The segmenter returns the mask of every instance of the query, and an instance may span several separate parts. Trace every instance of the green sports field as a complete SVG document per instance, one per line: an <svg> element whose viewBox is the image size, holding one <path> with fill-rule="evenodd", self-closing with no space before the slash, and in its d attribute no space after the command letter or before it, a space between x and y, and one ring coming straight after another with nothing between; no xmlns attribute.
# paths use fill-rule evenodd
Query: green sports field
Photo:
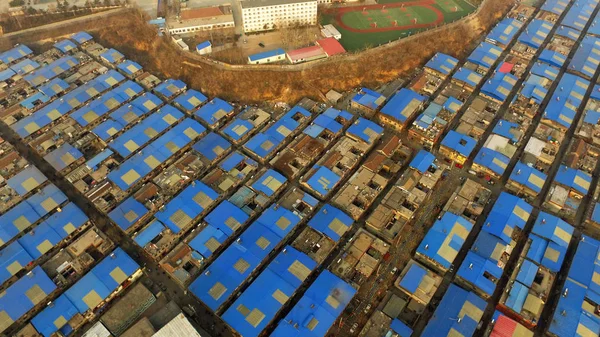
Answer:
<svg viewBox="0 0 600 337"><path fill-rule="evenodd" d="M417 7L410 7L406 8L393 8L381 10L380 9L368 10L363 12L361 11L349 12L342 16L342 22L351 27L361 29L371 29L375 23L377 28L383 28L387 27L411 25L417 23L430 23L435 21L437 17L435 12L425 7L421 8Z"/></svg>
<svg viewBox="0 0 600 337"><path fill-rule="evenodd" d="M366 6L362 5L348 6L343 6L330 10L323 14L321 24L333 24L342 34L341 44L349 51L354 51L376 46L423 31L427 29L423 27L416 28L394 29L395 26L413 26L416 18L417 24L430 24L437 20L439 11L443 14L443 20L441 24L455 21L474 11L475 7L464 0L418 0L378 0L378 4L391 6L383 10L379 8L363 10ZM403 3L407 4L404 8L398 7ZM419 2L423 6L418 6Z"/></svg>

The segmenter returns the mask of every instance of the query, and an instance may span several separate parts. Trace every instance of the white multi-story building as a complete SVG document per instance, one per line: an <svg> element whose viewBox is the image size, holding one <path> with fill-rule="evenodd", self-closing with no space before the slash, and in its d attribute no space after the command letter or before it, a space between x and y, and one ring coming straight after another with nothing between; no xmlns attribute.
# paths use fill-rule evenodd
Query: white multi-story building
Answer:
<svg viewBox="0 0 600 337"><path fill-rule="evenodd" d="M293 25L317 25L317 0L246 0L241 2L244 30L246 32L254 32L275 29L279 27Z"/></svg>

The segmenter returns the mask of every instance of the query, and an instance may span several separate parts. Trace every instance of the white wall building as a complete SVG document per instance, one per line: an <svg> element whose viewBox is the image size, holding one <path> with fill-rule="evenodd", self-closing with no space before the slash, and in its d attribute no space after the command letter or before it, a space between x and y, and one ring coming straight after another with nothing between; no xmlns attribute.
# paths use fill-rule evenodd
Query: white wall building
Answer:
<svg viewBox="0 0 600 337"><path fill-rule="evenodd" d="M241 2L244 32L254 32L268 30L283 26L296 24L305 25L317 25L317 0L246 0Z"/></svg>
<svg viewBox="0 0 600 337"><path fill-rule="evenodd" d="M223 4L225 5L188 9L182 9L179 17L172 17L167 20L167 27L170 34L181 34L194 33L200 31L204 31L220 29L234 28L235 26L233 15L229 4Z"/></svg>

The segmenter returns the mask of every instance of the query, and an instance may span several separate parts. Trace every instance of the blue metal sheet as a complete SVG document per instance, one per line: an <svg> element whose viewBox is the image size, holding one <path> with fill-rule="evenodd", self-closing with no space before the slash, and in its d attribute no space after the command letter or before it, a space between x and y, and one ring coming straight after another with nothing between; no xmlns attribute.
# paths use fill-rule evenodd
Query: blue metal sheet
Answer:
<svg viewBox="0 0 600 337"><path fill-rule="evenodd" d="M262 224L282 239L286 237L299 223L301 219L296 213L281 206L274 204L263 212L256 221Z"/></svg>
<svg viewBox="0 0 600 337"><path fill-rule="evenodd" d="M206 244L210 241L216 241L220 246L229 236L225 232L220 229L209 224L199 232L197 236L191 240L188 244L190 247L200 254L205 258L208 258L213 255L214 251L212 250L214 246L212 244L209 246Z"/></svg>
<svg viewBox="0 0 600 337"><path fill-rule="evenodd" d="M0 53L0 61L6 64L9 64L13 62L21 59L33 53L32 50L25 45L19 45L7 51Z"/></svg>
<svg viewBox="0 0 600 337"><path fill-rule="evenodd" d="M37 226L19 239L18 241L32 258L37 259L41 257L56 245L62 241L62 237L53 230L46 222L42 222Z"/></svg>
<svg viewBox="0 0 600 337"><path fill-rule="evenodd" d="M249 217L244 211L230 202L231 201L224 200L211 211L204 219L205 222L229 236L233 235L234 231L232 227L238 227L236 226L244 227Z"/></svg>
<svg viewBox="0 0 600 337"><path fill-rule="evenodd" d="M311 169L315 171L306 182L310 187L310 188L316 192L321 196L327 196L338 183L342 177L339 176L330 169L326 167L314 164L316 165Z"/></svg>
<svg viewBox="0 0 600 337"><path fill-rule="evenodd" d="M509 163L510 160L511 159L501 153L494 150L483 146L474 159L474 163L482 166L490 170L495 173L499 176L503 175L505 170Z"/></svg>
<svg viewBox="0 0 600 337"><path fill-rule="evenodd" d="M110 219L114 222L124 231L128 229L134 224L141 218L146 215L149 211L142 203L138 201L132 196L126 199L113 210L109 214Z"/></svg>
<svg viewBox="0 0 600 337"><path fill-rule="evenodd" d="M231 148L231 145L225 138L218 134L210 132L200 140L191 147L207 159L209 163L212 163L218 159Z"/></svg>
<svg viewBox="0 0 600 337"><path fill-rule="evenodd" d="M353 102L368 108L374 110L378 109L384 102L386 98L382 94L364 87L359 90L352 99L352 103Z"/></svg>
<svg viewBox="0 0 600 337"><path fill-rule="evenodd" d="M63 294L54 300L33 318L31 322L37 331L41 333L45 337L50 337L66 325L70 319L78 313L78 310L68 298L67 296Z"/></svg>
<svg viewBox="0 0 600 337"><path fill-rule="evenodd" d="M487 303L482 299L473 293L462 289L454 284L451 284L428 323L422 334L423 337L434 337L448 335L452 329L458 333L465 337L474 335L481 317L471 317L476 311L472 309L463 311L463 308L468 302L470 307L478 308L481 313L485 310ZM456 319L460 317L460 322ZM461 318L459 314L463 315Z"/></svg>
<svg viewBox="0 0 600 337"><path fill-rule="evenodd" d="M64 238L71 234L76 230L85 224L89 221L88 217L73 203L69 202L63 207L60 212L55 212L49 217L44 220L49 226L53 228L55 232L63 238Z"/></svg>
<svg viewBox="0 0 600 337"><path fill-rule="evenodd" d="M286 54L284 50L280 48L279 48L272 50L254 54L250 55L249 56L248 58L250 62L254 62L279 56L285 56Z"/></svg>
<svg viewBox="0 0 600 337"><path fill-rule="evenodd" d="M184 93L175 98L173 101L175 103L184 109L184 111L190 113L199 107L206 102L207 98L205 95L198 91L193 89L189 89Z"/></svg>
<svg viewBox="0 0 600 337"><path fill-rule="evenodd" d="M432 69L444 75L449 75L451 71L455 69L458 63L457 59L448 55L438 52L426 63L425 67Z"/></svg>
<svg viewBox="0 0 600 337"><path fill-rule="evenodd" d="M435 159L435 156L429 152L424 150L420 150L411 162L409 166L413 168L422 173L425 173L433 163Z"/></svg>
<svg viewBox="0 0 600 337"><path fill-rule="evenodd" d="M17 281L5 290L4 294L0 299L0 313L7 315L12 321L16 321L35 306L44 302L48 295L58 288L44 272L38 265L31 271ZM34 299L27 296L29 291L36 286L35 297Z"/></svg>
<svg viewBox="0 0 600 337"><path fill-rule="evenodd" d="M417 101L422 103L425 101L425 97L409 89L402 88L393 96L389 100L381 110L381 114L382 113L399 121L402 123L406 122L410 116L405 111L409 106L413 102ZM412 111L409 111L412 115Z"/></svg>
<svg viewBox="0 0 600 337"><path fill-rule="evenodd" d="M268 169L254 184L253 182L252 187L256 192L261 192L267 196L270 197L276 194L283 186L287 182L287 178L282 175L274 170ZM278 189L272 189L276 187Z"/></svg>
<svg viewBox="0 0 600 337"><path fill-rule="evenodd" d="M97 264L92 270L92 272L106 287L111 292L117 289L125 280L119 278L124 277L130 277L139 269L139 265L126 253L119 247Z"/></svg>
<svg viewBox="0 0 600 337"><path fill-rule="evenodd" d="M45 160L56 170L60 172L79 159L83 157L83 155L78 149L74 147L69 143L64 143L62 146L44 156L44 160Z"/></svg>
<svg viewBox="0 0 600 337"><path fill-rule="evenodd" d="M70 38L79 44L81 44L80 45L93 39L91 35L86 32L82 32L84 31L80 32L79 32L72 34Z"/></svg>
<svg viewBox="0 0 600 337"><path fill-rule="evenodd" d="M390 328L401 337L410 337L414 331L409 327L403 322L396 318L395 317L391 323Z"/></svg>
<svg viewBox="0 0 600 337"><path fill-rule="evenodd" d="M7 185L17 192L21 196L25 195L42 184L48 180L35 166L27 166L23 170L7 180Z"/></svg>
<svg viewBox="0 0 600 337"><path fill-rule="evenodd" d="M14 241L9 245L4 248L0 251L0 284L2 284L21 270L27 266L30 262L34 260L22 246L18 241Z"/></svg>
<svg viewBox="0 0 600 337"><path fill-rule="evenodd" d="M462 238L455 233L465 232L469 233L473 229L473 224L464 218L460 216L447 212L442 217L434 223L432 227L427 233L417 249L418 253L434 261L446 269L450 268L454 261L455 256L444 256L439 253L443 245L448 245L458 252L462 247L466 238ZM462 227L459 231L451 231L456 224ZM453 260L448 260L449 257Z"/></svg>
<svg viewBox="0 0 600 337"><path fill-rule="evenodd" d="M281 320L271 337L324 337L335 321L352 299L356 292L356 290L339 278L325 269L311 285L300 300L294 306L284 319ZM336 308L331 306L331 301L325 301L329 296L333 297L338 304ZM315 319L318 323L314 327Z"/></svg>
<svg viewBox="0 0 600 337"><path fill-rule="evenodd" d="M420 265L415 263L416 264L411 264L409 269L401 280L400 279L399 285L410 293L415 293L417 290L423 279L427 274L427 269L426 269Z"/></svg>
<svg viewBox="0 0 600 337"><path fill-rule="evenodd" d="M77 45L71 41L67 39L65 39L63 40L58 42L54 44L54 47L59 50L63 53L67 53L71 51L72 50L77 48Z"/></svg>
<svg viewBox="0 0 600 337"><path fill-rule="evenodd" d="M445 146L455 151L461 155L468 158L471 154L474 149L477 142L476 140L470 137L457 132L451 129L442 141L441 145Z"/></svg>
<svg viewBox="0 0 600 337"><path fill-rule="evenodd" d="M141 230L138 235L133 238L136 243L141 247L144 247L162 233L166 228L161 222L155 219L148 225Z"/></svg>
<svg viewBox="0 0 600 337"><path fill-rule="evenodd" d="M378 138L383 134L384 129L379 125L371 121L364 118L360 117L347 129L347 134L355 137L362 140L368 144L373 145Z"/></svg>
<svg viewBox="0 0 600 337"><path fill-rule="evenodd" d="M331 225L335 222L339 225L343 225L349 229L353 224L353 220L346 214L342 211L329 204L325 204L314 216L308 223L308 226L311 227L327 236L335 242L337 242L340 240L341 236L333 230Z"/></svg>
<svg viewBox="0 0 600 337"><path fill-rule="evenodd" d="M233 107L227 102L219 98L215 98L208 103L202 106L202 107L193 113L197 117L207 125L212 127L219 123L222 119L223 120L234 111Z"/></svg>

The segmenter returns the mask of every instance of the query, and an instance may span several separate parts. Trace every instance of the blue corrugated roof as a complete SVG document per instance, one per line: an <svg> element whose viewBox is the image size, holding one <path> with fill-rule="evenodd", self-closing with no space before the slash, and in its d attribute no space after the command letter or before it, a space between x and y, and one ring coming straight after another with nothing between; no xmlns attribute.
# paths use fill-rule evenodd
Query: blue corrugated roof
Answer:
<svg viewBox="0 0 600 337"><path fill-rule="evenodd" d="M325 204L313 217L308 223L309 226L324 234L337 243L343 234L336 228L339 226L347 227L344 233L352 226L353 222L352 218L339 209L334 207L329 204Z"/></svg>
<svg viewBox="0 0 600 337"><path fill-rule="evenodd" d="M556 67L562 67L562 66L566 60L566 56L556 51L553 51L548 49L544 49L537 60L542 61Z"/></svg>
<svg viewBox="0 0 600 337"><path fill-rule="evenodd" d="M214 249L221 246L221 244L229 237L222 230L215 227L211 225L208 225L202 229L195 238L192 239L188 244L190 247L200 254L205 258L211 257L214 252ZM215 246L215 242L218 244Z"/></svg>
<svg viewBox="0 0 600 337"><path fill-rule="evenodd" d="M206 48L211 46L211 42L207 40L208 41L204 41L198 44L197 43L196 50L199 51Z"/></svg>
<svg viewBox="0 0 600 337"><path fill-rule="evenodd" d="M425 173L433 163L435 159L435 156L431 153L427 151L423 150L420 150L415 156L413 160L411 162L409 166L421 172L421 173Z"/></svg>
<svg viewBox="0 0 600 337"><path fill-rule="evenodd" d="M592 178L589 174L583 171L576 169L568 167L562 164L556 174L554 181L565 186L570 188L584 195L588 193Z"/></svg>
<svg viewBox="0 0 600 337"><path fill-rule="evenodd" d="M593 76L600 62L600 45L600 38L586 35L578 47L569 65L568 69L582 74L590 78Z"/></svg>
<svg viewBox="0 0 600 337"><path fill-rule="evenodd" d="M263 212L259 218L255 221L262 224L278 236L283 239L298 225L301 220L300 216L295 211L287 209L280 205L274 204Z"/></svg>
<svg viewBox="0 0 600 337"><path fill-rule="evenodd" d="M13 69L8 68L0 72L0 82L3 82L11 78L17 74L12 70Z"/></svg>
<svg viewBox="0 0 600 337"><path fill-rule="evenodd" d="M0 244L3 244L9 241L31 225L37 222L41 218L27 202L21 202L2 215L0 217Z"/></svg>
<svg viewBox="0 0 600 337"><path fill-rule="evenodd" d="M596 202L594 208L591 218L592 220L593 221L600 224L600 203Z"/></svg>
<svg viewBox="0 0 600 337"><path fill-rule="evenodd" d="M374 110L378 109L385 102L386 98L382 94L364 87L357 93L356 93L352 99L353 102Z"/></svg>
<svg viewBox="0 0 600 337"><path fill-rule="evenodd" d="M17 192L21 196L25 195L45 182L48 179L34 166L27 166L23 170L7 180L7 185Z"/></svg>
<svg viewBox="0 0 600 337"><path fill-rule="evenodd" d="M544 118L557 123L565 128L569 128L575 117L578 106L580 105L590 83L588 81L566 72L561 79L555 91L544 112Z"/></svg>
<svg viewBox="0 0 600 337"><path fill-rule="evenodd" d="M54 47L61 51L61 52L66 53L72 50L77 48L77 45L70 40L66 39L63 40L58 42L54 44Z"/></svg>
<svg viewBox="0 0 600 337"><path fill-rule="evenodd" d="M71 56L64 56L36 70L25 76L24 75L24 80L28 82L31 86L39 86L47 81L56 77L68 70L79 64L79 60Z"/></svg>
<svg viewBox="0 0 600 337"><path fill-rule="evenodd" d="M505 305L517 313L520 314L528 294L529 294L529 288L528 288L519 282L514 282L507 298L505 302Z"/></svg>
<svg viewBox="0 0 600 337"><path fill-rule="evenodd" d="M462 67L454 74L453 79L454 79L458 81L463 82L472 87L476 87L481 81L483 78L481 75L472 70L467 68Z"/></svg>
<svg viewBox="0 0 600 337"><path fill-rule="evenodd" d="M69 88L69 84L65 81L59 78L56 78L39 87L38 90L48 97L53 97L65 91Z"/></svg>
<svg viewBox="0 0 600 337"><path fill-rule="evenodd" d="M112 149L120 155L125 158L132 154L138 149L142 147L155 138L162 132L182 118L184 117L184 114L170 105L166 105L155 113L142 120L134 126L116 138L108 144ZM149 128L154 131L155 132L146 132Z"/></svg>
<svg viewBox="0 0 600 337"><path fill-rule="evenodd" d="M194 220L218 198L219 194L203 183L199 181L195 181L180 193L165 205L163 209L156 213L155 216L159 220L174 233L178 233L192 224Z"/></svg>
<svg viewBox="0 0 600 337"><path fill-rule="evenodd" d="M50 99L49 97L40 92L38 92L28 97L20 102L19 105L28 110L34 109L37 106L47 103Z"/></svg>
<svg viewBox="0 0 600 337"><path fill-rule="evenodd" d="M31 271L26 274L5 290L2 297L0 297L0 313L9 318L14 322L20 318L26 313L37 305L44 302L48 295L58 288L45 273L41 267L37 266ZM9 328L4 326L3 329ZM35 291L31 290L35 287Z"/></svg>
<svg viewBox="0 0 600 337"><path fill-rule="evenodd" d="M534 234L530 234L529 239L531 242L526 257L531 260L539 264L541 264L542 259L548 245L548 241Z"/></svg>
<svg viewBox="0 0 600 337"><path fill-rule="evenodd" d="M7 51L0 53L0 61L6 64L8 64L21 59L33 53L32 50L25 45L19 45Z"/></svg>
<svg viewBox="0 0 600 337"><path fill-rule="evenodd" d="M577 1L576 4L571 7L561 22L561 25L571 27L579 31L583 31L595 8L598 2L594 1L582 0L584 1Z"/></svg>
<svg viewBox="0 0 600 337"><path fill-rule="evenodd" d="M313 168L314 172L306 182L307 185L313 190L321 196L327 196L337 184L340 181L341 177L325 166L315 165Z"/></svg>
<svg viewBox="0 0 600 337"><path fill-rule="evenodd" d="M111 292L115 290L129 277L141 267L125 252L119 247L97 264L92 270L92 271L98 278Z"/></svg>
<svg viewBox="0 0 600 337"><path fill-rule="evenodd" d="M211 163L218 159L230 149L231 145L225 138L220 135L216 133L209 133L191 147L199 153Z"/></svg>
<svg viewBox="0 0 600 337"><path fill-rule="evenodd" d="M443 53L438 52L426 63L425 67L435 70L445 75L449 75L451 71L455 69L458 63L457 59Z"/></svg>
<svg viewBox="0 0 600 337"><path fill-rule="evenodd" d="M485 258L469 250L457 273L458 276L470 283L481 291L489 296L492 295L496 287L496 283L491 280L490 276L499 279L502 275L503 270L493 261ZM488 274L487 278L484 274Z"/></svg>
<svg viewBox="0 0 600 337"><path fill-rule="evenodd" d="M139 94L143 92L143 88L137 83L128 80L103 95L92 102L72 113L71 118L77 121L82 126L86 126L95 122L109 112L115 109Z"/></svg>
<svg viewBox="0 0 600 337"><path fill-rule="evenodd" d="M211 211L204 219L205 222L229 236L233 235L233 233L244 226L249 218L249 216L242 210L230 202L231 201L224 200Z"/></svg>
<svg viewBox="0 0 600 337"><path fill-rule="evenodd" d="M567 26L564 26L566 17L565 18L561 23L561 26L558 27L555 33L555 36L561 36L569 39L573 41L573 42L577 41L581 33L581 32L577 30ZM575 7L574 5L573 8Z"/></svg>
<svg viewBox="0 0 600 337"><path fill-rule="evenodd" d="M558 15L561 15L566 8L569 3L568 1L562 0L548 0L542 5L541 10L551 12Z"/></svg>
<svg viewBox="0 0 600 337"><path fill-rule="evenodd" d="M82 44L91 40L92 40L92 36L86 32L82 32L75 33L71 35L71 39L72 39L79 44Z"/></svg>
<svg viewBox="0 0 600 337"><path fill-rule="evenodd" d="M357 291L348 284L330 272L326 270L321 273L287 315L279 323L271 337L324 337L337 318L343 311L349 303ZM334 302L325 300L331 296L335 301ZM331 306L333 302L338 303L335 307Z"/></svg>
<svg viewBox="0 0 600 337"><path fill-rule="evenodd" d="M10 67L11 70L20 75L24 75L29 73L34 70L39 68L40 67L39 63L33 60L29 59L25 59L11 66Z"/></svg>
<svg viewBox="0 0 600 337"><path fill-rule="evenodd" d="M567 248L573 234L574 228L565 221L558 217L542 211L537 218L531 233L539 235L541 237L552 241L563 247Z"/></svg>
<svg viewBox="0 0 600 337"><path fill-rule="evenodd" d="M162 95L168 99L173 98L173 97L187 88L187 85L182 81L178 79L167 79L155 87L153 90L158 93Z"/></svg>
<svg viewBox="0 0 600 337"><path fill-rule="evenodd" d="M252 188L256 191L261 192L270 197L277 193L287 181L285 177L273 169L269 169L254 183L252 184Z"/></svg>
<svg viewBox="0 0 600 337"><path fill-rule="evenodd" d="M0 252L0 284L4 284L3 283L25 267L32 261L34 260L18 241L14 241L9 245L3 248Z"/></svg>
<svg viewBox="0 0 600 337"><path fill-rule="evenodd" d="M82 210L78 208L75 204L69 202L63 207L60 212L55 212L49 217L45 219L45 222L48 223L50 227L52 227L57 234L64 238L69 235L82 226L87 223L89 219Z"/></svg>
<svg viewBox="0 0 600 337"><path fill-rule="evenodd" d="M283 56L285 55L285 51L283 49L279 48L277 49L276 49L259 53L253 54L248 57L251 62L254 62L260 60L277 56L281 55Z"/></svg>
<svg viewBox="0 0 600 337"><path fill-rule="evenodd" d="M508 139L512 142L515 143L519 141L515 134L517 133L520 126L519 124L507 121L508 120L501 119L494 127L492 132L495 134L500 135Z"/></svg>
<svg viewBox="0 0 600 337"><path fill-rule="evenodd" d="M441 145L445 146L457 152L465 157L469 157L474 149L477 142L476 140L470 137L457 132L451 129L443 140L442 139Z"/></svg>
<svg viewBox="0 0 600 337"><path fill-rule="evenodd" d="M534 263L527 259L523 259L522 263L519 269L516 280L528 287L531 287L538 271L538 266Z"/></svg>
<svg viewBox="0 0 600 337"><path fill-rule="evenodd" d="M74 147L69 143L64 143L63 145L51 152L44 156L44 159L56 170L60 172L79 159L83 157L83 155L78 149Z"/></svg>
<svg viewBox="0 0 600 337"><path fill-rule="evenodd" d="M539 48L546 38L550 32L554 24L543 20L537 19L533 19L529 24L525 30L519 35L518 41L531 47L535 48Z"/></svg>
<svg viewBox="0 0 600 337"><path fill-rule="evenodd" d="M437 120L437 122L443 125L446 125L446 121L442 119L437 119L438 114L442 111L442 106L436 103L432 103L414 120L413 125L417 126L423 129L427 129Z"/></svg>
<svg viewBox="0 0 600 337"><path fill-rule="evenodd" d="M510 180L512 180L520 184L525 186L538 194L540 192L547 178L547 175L538 170L533 167L523 163L519 161L514 168L510 176Z"/></svg>
<svg viewBox="0 0 600 337"><path fill-rule="evenodd" d="M295 106L285 114L276 122L271 125L266 129L254 136L243 145L246 149L262 158L266 158L276 151L286 138L291 137L300 126L300 119L307 119L311 114L305 109L299 106Z"/></svg>
<svg viewBox="0 0 600 337"><path fill-rule="evenodd" d="M403 322L396 318L395 317L391 323L390 328L401 337L411 337L413 330L407 325Z"/></svg>
<svg viewBox="0 0 600 337"><path fill-rule="evenodd" d="M111 171L108 175L108 179L114 184L125 191L152 172L156 167L169 159L181 149L187 146L206 130L197 122L190 119L184 119L182 122L176 125L143 149L120 165L116 170Z"/></svg>
<svg viewBox="0 0 600 337"><path fill-rule="evenodd" d="M418 264L414 263L415 264L411 264L409 269L401 280L400 279L399 285L410 293L415 293L421 283L423 279L427 274L427 269Z"/></svg>
<svg viewBox="0 0 600 337"><path fill-rule="evenodd" d="M87 83L72 90L60 98L43 107L32 114L11 125L11 127L20 137L24 138L40 130L62 116L80 107L88 101L96 97L110 88L123 80L124 76L114 70L107 71L107 73L100 75Z"/></svg>
<svg viewBox="0 0 600 337"><path fill-rule="evenodd" d="M261 224L256 221L249 226L247 230L216 259L197 279L193 281L189 287L190 291L210 308L214 311L222 305L277 245L282 240Z"/></svg>
<svg viewBox="0 0 600 337"><path fill-rule="evenodd" d="M102 59L103 59L112 64L114 64L121 60L125 58L123 54L116 50L112 48L111 48L99 55Z"/></svg>
<svg viewBox="0 0 600 337"><path fill-rule="evenodd" d="M92 169L94 172L97 168L97 164L98 165L110 157L114 154L114 152L108 148L107 148L86 162L86 165Z"/></svg>
<svg viewBox="0 0 600 337"><path fill-rule="evenodd" d="M402 88L393 96L390 99L381 110L382 113L395 119L403 123L407 121L421 106L425 100L424 96L418 94L410 89Z"/></svg>
<svg viewBox="0 0 600 337"><path fill-rule="evenodd" d="M511 18L505 18L501 21L490 31L486 37L487 40L495 41L503 45L507 45L514 37L520 28L522 27L523 23L515 19Z"/></svg>
<svg viewBox="0 0 600 337"><path fill-rule="evenodd" d="M182 107L186 112L190 113L203 104L208 99L205 95L198 91L193 89L189 89L184 93L183 93L174 99L174 103L175 103Z"/></svg>
<svg viewBox="0 0 600 337"><path fill-rule="evenodd" d="M80 313L84 313L90 309L93 309L105 299L120 285L136 271L139 269L139 265L119 247L107 256L90 271L64 293L68 299L73 303Z"/></svg>
<svg viewBox="0 0 600 337"><path fill-rule="evenodd" d="M462 247L468 234L473 229L473 224L464 218L448 212L443 215L441 219L435 221L432 227L427 233L417 249L417 253L421 254L426 257L434 261L447 269L452 265L456 256ZM455 226L461 227L453 230ZM449 255L445 252L453 252ZM464 237L461 236L465 233Z"/></svg>
<svg viewBox="0 0 600 337"><path fill-rule="evenodd" d="M509 73L496 72L482 87L481 91L485 94L502 102L504 102L512 90L518 79L517 77Z"/></svg>
<svg viewBox="0 0 600 337"><path fill-rule="evenodd" d="M195 116L201 119L205 124L209 126L213 126L217 124L220 120L224 119L227 115L233 112L233 107L227 102L219 98L215 98L203 106L194 113Z"/></svg>
<svg viewBox="0 0 600 337"><path fill-rule="evenodd" d="M482 166L501 176L504 172L509 163L510 158L499 152L492 149L483 146L474 159L474 163Z"/></svg>
<svg viewBox="0 0 600 337"><path fill-rule="evenodd" d="M41 333L45 337L49 337L64 326L67 325L69 320L78 313L77 309L69 299L63 294L54 300L33 318L31 322L37 331Z"/></svg>
<svg viewBox="0 0 600 337"><path fill-rule="evenodd" d="M86 313L89 309L93 309L111 294L111 292L91 270L63 294L68 298L81 314Z"/></svg>
<svg viewBox="0 0 600 337"><path fill-rule="evenodd" d="M546 63L540 62L536 62L531 70L531 74L526 83L531 84L536 84L540 86L546 93L547 91L546 87L543 82L548 82L543 80L543 78L550 80L550 83L554 81L558 75L559 71L558 68L555 67Z"/></svg>
<svg viewBox="0 0 600 337"><path fill-rule="evenodd" d="M154 219L151 223L142 229L133 239L140 247L144 247L153 240L159 235L166 229L164 225L158 220Z"/></svg>
<svg viewBox="0 0 600 337"><path fill-rule="evenodd" d="M364 141L368 144L371 145L383 134L384 130L381 126L371 121L364 118L360 117L347 129L347 134L358 138Z"/></svg>
<svg viewBox="0 0 600 337"><path fill-rule="evenodd" d="M476 48L469 56L467 60L478 65L483 66L487 68L491 68L494 63L500 56L502 52L502 48L499 47L487 42L481 42Z"/></svg>
<svg viewBox="0 0 600 337"><path fill-rule="evenodd" d="M124 72L128 75L132 75L138 72L139 71L143 70L142 66L135 62L130 60L126 60L121 63L117 65L117 68Z"/></svg>
<svg viewBox="0 0 600 337"><path fill-rule="evenodd" d="M141 218L146 215L149 211L142 203L138 201L132 196L125 200L114 209L109 214L110 219L118 225L121 229L125 231L134 224Z"/></svg>
<svg viewBox="0 0 600 337"><path fill-rule="evenodd" d="M502 192L488 215L485 223L481 229L501 239L508 245L512 240L511 236L515 226L523 229L533 209L534 208L522 199L506 192Z"/></svg>
<svg viewBox="0 0 600 337"><path fill-rule="evenodd" d="M46 222L42 222L37 226L25 235L18 239L18 241L31 257L38 259L55 246L62 241L63 237L56 233L53 228L49 226Z"/></svg>
<svg viewBox="0 0 600 337"><path fill-rule="evenodd" d="M428 323L422 334L423 337L432 337L445 336L449 334L451 330L455 330L459 334L463 336L473 336L483 313L487 305L485 301L473 293L462 289L454 284L451 284ZM467 306L466 310L462 309Z"/></svg>
<svg viewBox="0 0 600 337"><path fill-rule="evenodd" d="M318 264L304 254L289 246L284 251L280 253L240 296L236 300L232 305L221 317L236 331L246 337L258 336L270 322L281 308L300 286L308 275ZM248 314L237 309L242 305L252 312L259 312L262 318L257 322L251 322L246 319ZM292 268L301 269L303 274L291 273Z"/></svg>

